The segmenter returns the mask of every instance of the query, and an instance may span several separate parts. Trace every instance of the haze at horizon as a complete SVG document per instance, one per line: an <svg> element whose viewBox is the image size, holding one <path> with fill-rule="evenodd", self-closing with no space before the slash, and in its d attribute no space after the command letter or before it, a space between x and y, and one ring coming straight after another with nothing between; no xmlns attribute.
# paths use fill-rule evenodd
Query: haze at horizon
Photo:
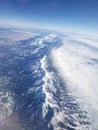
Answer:
<svg viewBox="0 0 98 130"><path fill-rule="evenodd" d="M78 32L89 33L87 32L93 33L97 33L98 35L98 1L96 0L13 0L1 0L0 3L0 23L9 24L17 24L35 27L40 27L44 29L44 28L51 29L66 31L74 32Z"/></svg>

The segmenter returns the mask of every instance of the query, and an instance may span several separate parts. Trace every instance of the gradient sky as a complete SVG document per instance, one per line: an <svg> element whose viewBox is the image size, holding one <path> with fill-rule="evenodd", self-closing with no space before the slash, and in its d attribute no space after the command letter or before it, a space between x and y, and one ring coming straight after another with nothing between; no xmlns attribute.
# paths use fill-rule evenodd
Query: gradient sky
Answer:
<svg viewBox="0 0 98 130"><path fill-rule="evenodd" d="M36 27L47 28L66 31L79 32L84 32L98 33L98 0L0 0L0 23L20 24L24 25L23 24Z"/></svg>

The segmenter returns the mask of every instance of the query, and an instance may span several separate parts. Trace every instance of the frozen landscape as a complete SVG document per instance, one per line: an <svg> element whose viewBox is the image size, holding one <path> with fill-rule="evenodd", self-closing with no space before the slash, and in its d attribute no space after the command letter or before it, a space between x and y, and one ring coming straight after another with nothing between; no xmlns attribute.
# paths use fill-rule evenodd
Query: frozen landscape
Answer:
<svg viewBox="0 0 98 130"><path fill-rule="evenodd" d="M52 31L47 30L29 29L5 28L1 27L0 30L0 130L98 130L98 36L93 34L92 35L88 35L72 33L63 33Z"/></svg>

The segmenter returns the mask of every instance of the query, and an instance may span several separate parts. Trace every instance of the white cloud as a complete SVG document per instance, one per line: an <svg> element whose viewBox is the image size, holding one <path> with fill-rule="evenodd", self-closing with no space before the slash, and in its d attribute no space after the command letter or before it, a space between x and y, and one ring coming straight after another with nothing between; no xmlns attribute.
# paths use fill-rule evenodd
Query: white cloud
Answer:
<svg viewBox="0 0 98 130"><path fill-rule="evenodd" d="M81 107L83 107L87 109L89 113L93 114L95 112L97 116L93 118L97 118L95 122L96 126L97 125L98 117L98 51L96 51L96 50L98 46L97 38L95 42L95 38L94 36L91 38L94 38L94 41L89 39L91 37L88 37L88 39L83 38L83 36L75 35L73 35L67 38L63 38L63 43L65 44L61 47L52 51L52 56L54 64L56 67L58 71L63 78L66 83L71 94L75 96L79 103L80 103ZM74 42L74 43L72 42L73 40Z"/></svg>

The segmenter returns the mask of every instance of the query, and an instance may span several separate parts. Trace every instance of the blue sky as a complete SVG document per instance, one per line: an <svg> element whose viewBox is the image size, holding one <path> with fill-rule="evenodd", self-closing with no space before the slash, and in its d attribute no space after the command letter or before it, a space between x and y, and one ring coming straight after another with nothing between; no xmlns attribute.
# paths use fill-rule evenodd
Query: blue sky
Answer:
<svg viewBox="0 0 98 130"><path fill-rule="evenodd" d="M98 0L0 0L0 23L21 24L37 27L54 29L57 30L69 31L76 32L85 32L98 33Z"/></svg>

